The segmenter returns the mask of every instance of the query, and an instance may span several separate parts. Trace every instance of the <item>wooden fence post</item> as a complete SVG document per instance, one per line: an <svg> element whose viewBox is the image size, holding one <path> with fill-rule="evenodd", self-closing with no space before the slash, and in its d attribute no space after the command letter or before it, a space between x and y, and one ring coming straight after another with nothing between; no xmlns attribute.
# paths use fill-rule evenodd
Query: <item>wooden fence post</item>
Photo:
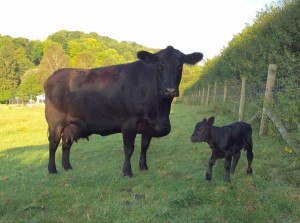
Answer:
<svg viewBox="0 0 300 223"><path fill-rule="evenodd" d="M267 118L266 109L268 105L272 102L273 96L273 89L275 82L276 78L277 66L276 64L269 64L267 81L266 85L265 96L262 114L261 121L260 129L259 134L261 136L265 134L267 129L266 130L267 124Z"/></svg>
<svg viewBox="0 0 300 223"><path fill-rule="evenodd" d="M228 92L227 86L227 82L225 82L224 85L224 91L223 95L224 93L223 98L223 104L225 104L227 97L227 90Z"/></svg>
<svg viewBox="0 0 300 223"><path fill-rule="evenodd" d="M215 82L214 85L214 94L213 101L215 105L217 91L217 82Z"/></svg>
<svg viewBox="0 0 300 223"><path fill-rule="evenodd" d="M244 120L244 116L245 104L246 86L246 77L244 76L242 76L242 82L241 93L240 97L239 110L239 121L240 121Z"/></svg>
<svg viewBox="0 0 300 223"><path fill-rule="evenodd" d="M204 105L205 95L205 88L203 88L202 92L201 105L202 107Z"/></svg>
<svg viewBox="0 0 300 223"><path fill-rule="evenodd" d="M208 85L207 90L206 104L205 107L207 108L208 107L210 92L210 85Z"/></svg>

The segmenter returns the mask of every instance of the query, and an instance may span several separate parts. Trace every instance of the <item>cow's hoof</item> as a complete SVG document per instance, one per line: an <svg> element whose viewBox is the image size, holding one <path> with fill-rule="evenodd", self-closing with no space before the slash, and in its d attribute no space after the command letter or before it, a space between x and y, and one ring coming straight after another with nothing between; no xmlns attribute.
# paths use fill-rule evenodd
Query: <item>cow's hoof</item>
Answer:
<svg viewBox="0 0 300 223"><path fill-rule="evenodd" d="M247 173L248 175L252 175L252 169L250 168L251 169L247 169Z"/></svg>
<svg viewBox="0 0 300 223"><path fill-rule="evenodd" d="M56 174L58 172L55 165L51 166L52 165L48 165L48 170L49 174Z"/></svg>
<svg viewBox="0 0 300 223"><path fill-rule="evenodd" d="M147 171L148 170L148 166L140 165L140 170L143 171Z"/></svg>
<svg viewBox="0 0 300 223"><path fill-rule="evenodd" d="M72 170L72 167L67 167L69 168L64 168L65 171Z"/></svg>
<svg viewBox="0 0 300 223"><path fill-rule="evenodd" d="M56 169L54 170L49 170L49 174L57 174L58 172Z"/></svg>
<svg viewBox="0 0 300 223"><path fill-rule="evenodd" d="M210 174L206 173L206 180L211 181L212 178Z"/></svg>
<svg viewBox="0 0 300 223"><path fill-rule="evenodd" d="M71 165L68 165L64 166L65 171L72 170L72 166Z"/></svg>

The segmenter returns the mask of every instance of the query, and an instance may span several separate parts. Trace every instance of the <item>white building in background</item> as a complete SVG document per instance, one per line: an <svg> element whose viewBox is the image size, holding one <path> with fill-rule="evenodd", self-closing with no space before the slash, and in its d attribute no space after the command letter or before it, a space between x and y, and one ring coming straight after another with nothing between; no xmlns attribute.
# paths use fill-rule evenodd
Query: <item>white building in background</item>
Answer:
<svg viewBox="0 0 300 223"><path fill-rule="evenodd" d="M41 94L43 95L37 95L36 98L36 104L44 104L45 102L45 94Z"/></svg>

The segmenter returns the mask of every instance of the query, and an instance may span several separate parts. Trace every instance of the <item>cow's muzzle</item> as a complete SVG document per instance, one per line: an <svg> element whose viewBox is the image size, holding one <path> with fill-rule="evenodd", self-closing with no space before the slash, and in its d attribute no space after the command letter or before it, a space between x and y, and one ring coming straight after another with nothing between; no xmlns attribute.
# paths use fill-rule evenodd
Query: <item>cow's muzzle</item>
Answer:
<svg viewBox="0 0 300 223"><path fill-rule="evenodd" d="M165 97L169 98L174 97L178 97L179 95L179 93L177 89L173 88L165 88L163 93Z"/></svg>

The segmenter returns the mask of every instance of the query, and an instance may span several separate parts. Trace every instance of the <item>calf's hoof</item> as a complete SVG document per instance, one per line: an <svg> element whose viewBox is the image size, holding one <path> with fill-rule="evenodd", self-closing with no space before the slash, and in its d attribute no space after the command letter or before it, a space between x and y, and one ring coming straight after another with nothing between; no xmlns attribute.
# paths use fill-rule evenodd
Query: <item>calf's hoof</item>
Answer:
<svg viewBox="0 0 300 223"><path fill-rule="evenodd" d="M206 173L206 180L211 181L212 177L210 174Z"/></svg>
<svg viewBox="0 0 300 223"><path fill-rule="evenodd" d="M252 175L252 168L248 169L247 168L247 173L248 175Z"/></svg>

